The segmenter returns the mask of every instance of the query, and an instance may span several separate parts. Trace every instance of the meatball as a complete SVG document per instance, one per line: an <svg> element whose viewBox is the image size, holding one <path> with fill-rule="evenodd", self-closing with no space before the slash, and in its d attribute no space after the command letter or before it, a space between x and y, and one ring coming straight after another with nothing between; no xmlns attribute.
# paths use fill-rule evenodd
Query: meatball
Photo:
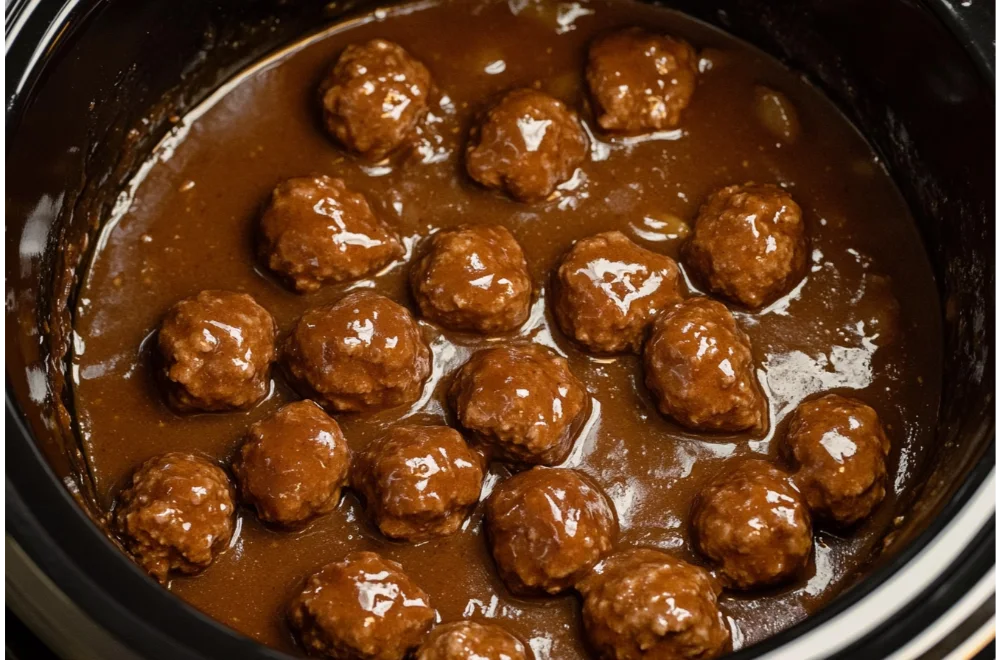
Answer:
<svg viewBox="0 0 1000 660"><path fill-rule="evenodd" d="M447 535L457 531L472 508L479 500L484 474L481 456L469 447L458 432L446 426L397 426L369 445L359 456L352 473L352 484L364 497L368 507L382 533L393 539L421 540Z"/></svg>
<svg viewBox="0 0 1000 660"><path fill-rule="evenodd" d="M252 407L268 394L270 383L270 366L275 357L276 326L272 316L249 295L224 291L207 290L180 301L170 308L162 320L157 339L162 378L166 386L167 400L174 409L181 412L238 410Z"/></svg>
<svg viewBox="0 0 1000 660"><path fill-rule="evenodd" d="M339 425L312 401L299 401L287 405L250 427L233 463L233 471L239 484L243 501L253 506L261 520L281 525L292 526L333 510L338 504L341 488L345 485L350 461L350 451Z"/></svg>
<svg viewBox="0 0 1000 660"><path fill-rule="evenodd" d="M720 656L729 646L729 630L716 602L721 588L708 572L657 550L647 549L632 549L612 555L598 565L577 587L583 597L582 616L586 635L599 657L617 660L639 660L645 658L686 658L706 660Z"/></svg>
<svg viewBox="0 0 1000 660"><path fill-rule="evenodd" d="M114 514L114 522L124 546L147 572L162 583L166 583L171 570L182 574L195 574L207 567L227 546L232 536L235 523L234 495L228 478L223 470L206 459L180 452L171 452L149 459L135 471L128 486L120 494Z"/></svg>
<svg viewBox="0 0 1000 660"><path fill-rule="evenodd" d="M421 646L416 653L415 660L529 660L532 656L522 641L497 624L471 621L459 621L436 627Z"/></svg>
<svg viewBox="0 0 1000 660"><path fill-rule="evenodd" d="M360 291L346 295L335 303L308 311L296 323L284 345L283 357L292 380L301 388L318 397L322 404L335 411L360 411L409 404L418 399L431 368L430 351L415 320L405 308L383 296L367 291Z"/></svg>
<svg viewBox="0 0 1000 660"><path fill-rule="evenodd" d="M801 404L791 415L782 449L789 462L797 471L793 477L814 515L819 519L849 526L868 516L884 498L887 476L885 460L891 447L877 414L872 408L857 400L832 394Z"/></svg>
<svg viewBox="0 0 1000 660"><path fill-rule="evenodd" d="M522 249L510 232L502 226L465 226L436 233L428 241L428 247L411 271L411 285L414 297L423 315L449 329L490 334L514 330L527 320L532 300L532 283Z"/></svg>
<svg viewBox="0 0 1000 660"><path fill-rule="evenodd" d="M491 455L502 460L521 463L553 465L564 460L572 447L575 431L587 405L586 389L570 370L567 361L546 347L531 344L502 346L478 352L460 369L451 386L449 394L453 409L461 425L472 433Z"/></svg>
<svg viewBox="0 0 1000 660"><path fill-rule="evenodd" d="M717 476L696 498L692 513L692 526L697 548L718 566L724 583L731 588L747 589L780 583L796 576L808 563L813 543L811 522L806 502L785 473L763 460L748 460Z"/></svg>
<svg viewBox="0 0 1000 660"><path fill-rule="evenodd" d="M697 73L697 58L694 50L687 42L674 37L652 33L639 28L627 28L601 36L592 43L589 49L586 76L597 124L606 131L625 133L644 133L673 128L679 123L682 112L689 103L695 88Z"/></svg>
<svg viewBox="0 0 1000 660"><path fill-rule="evenodd" d="M313 291L325 284L354 280L371 274L403 254L404 250L398 239L386 225L376 218L364 196L348 189L342 180L321 175L286 180L275 188L260 221L259 254L270 269L289 282L299 292Z"/></svg>
<svg viewBox="0 0 1000 660"><path fill-rule="evenodd" d="M426 111L433 84L428 69L398 44L382 39L374 39L365 43L347 46L328 75L320 85L319 92L326 130L347 150L371 162L380 161L409 140Z"/></svg>
<svg viewBox="0 0 1000 660"><path fill-rule="evenodd" d="M760 431L766 423L764 399L755 380L749 339L737 325L731 313L720 303L704 298L692 298L676 305L658 317L644 351L645 382L654 395L659 411L692 430L734 432L748 430Z"/></svg>
<svg viewBox="0 0 1000 660"><path fill-rule="evenodd" d="M307 579L302 591L293 598L288 607L288 623L309 653L339 660L401 660L422 642L436 617L427 594L403 573L400 565L372 552L356 552L348 555L341 561L330 563Z"/></svg>
<svg viewBox="0 0 1000 660"><path fill-rule="evenodd" d="M649 327L658 313L682 299L679 284L679 270L673 259L640 247L619 231L610 231L577 241L564 257L556 272L554 313L563 332L590 351L599 354L610 354L628 351L639 352Z"/></svg>
<svg viewBox="0 0 1000 660"><path fill-rule="evenodd" d="M712 292L751 309L760 308L788 292L805 273L808 249L801 209L788 193L777 185L747 183L724 188L713 193L699 211L690 239L684 244L683 255L694 276Z"/></svg>
<svg viewBox="0 0 1000 660"><path fill-rule="evenodd" d="M588 148L587 138L576 114L560 101L534 89L517 89L509 92L486 112L479 123L472 129L466 155L467 172L472 178L487 188L504 190L515 199L525 202L539 201L548 198L559 184L569 179L585 158Z"/></svg>
<svg viewBox="0 0 1000 660"><path fill-rule="evenodd" d="M497 487L486 503L486 523L493 555L501 577L510 590L516 594L548 593L555 594L572 587L611 549L617 537L618 527L613 507L605 494L583 474L573 469L536 467L511 477Z"/></svg>

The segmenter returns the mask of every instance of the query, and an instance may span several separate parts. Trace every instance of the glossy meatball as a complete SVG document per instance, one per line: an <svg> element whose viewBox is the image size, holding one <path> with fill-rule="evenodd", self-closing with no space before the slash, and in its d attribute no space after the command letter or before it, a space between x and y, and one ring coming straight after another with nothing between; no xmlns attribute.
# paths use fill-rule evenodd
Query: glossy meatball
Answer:
<svg viewBox="0 0 1000 660"><path fill-rule="evenodd" d="M765 424L765 403L755 378L749 339L737 325L731 313L720 303L704 298L691 298L675 306L659 316L644 350L645 380L661 412L692 430L734 432L748 430L761 430Z"/></svg>
<svg viewBox="0 0 1000 660"><path fill-rule="evenodd" d="M275 356L276 327L272 316L249 295L224 291L207 290L180 301L168 310L160 325L157 340L162 379L165 384L167 400L174 409L181 412L237 410L251 408L267 395L270 383L270 366Z"/></svg>
<svg viewBox="0 0 1000 660"><path fill-rule="evenodd" d="M685 41L674 37L656 34L639 28L627 28L601 36L592 43L589 50L586 75L594 111L599 126L606 131L626 133L644 133L673 128L679 123L682 112L689 103L695 88L697 73L697 59L694 49Z"/></svg>
<svg viewBox="0 0 1000 660"><path fill-rule="evenodd" d="M524 463L552 465L564 460L572 447L575 431L587 405L586 389L570 370L567 361L546 347L534 344L522 345L507 345L478 352L460 369L450 388L450 398L453 410L462 426L471 432L492 456L501 460Z"/></svg>
<svg viewBox="0 0 1000 660"><path fill-rule="evenodd" d="M502 189L517 200L528 202L544 200L554 192L557 185L570 179L587 154L588 142L577 115L560 101L534 89L517 89L508 93L487 111L471 132L466 155L466 169L472 178L487 188Z"/></svg>
<svg viewBox="0 0 1000 660"><path fill-rule="evenodd" d="M343 147L369 161L380 161L411 138L418 123L426 112L433 79L426 67L398 44L382 39L374 39L365 43L347 46L319 88L324 123L327 130Z"/></svg>
<svg viewBox="0 0 1000 660"><path fill-rule="evenodd" d="M713 193L700 210L691 235L683 250L684 258L693 275L712 292L751 309L760 308L788 292L804 276L808 252L806 234L801 209L788 193L776 185L747 183L724 188Z"/></svg>
<svg viewBox="0 0 1000 660"><path fill-rule="evenodd" d="M393 539L421 540L447 535L457 531L474 505L479 501L484 473L481 456L469 447L458 432L446 426L396 426L370 444L359 456L352 473L352 484L365 498L368 508L382 533Z"/></svg>
<svg viewBox="0 0 1000 660"><path fill-rule="evenodd" d="M286 180L275 188L260 221L259 252L269 268L292 285L299 292L314 291L325 284L354 280L371 274L403 254L404 250L398 239L386 225L376 218L364 196L348 189L342 180L321 175Z"/></svg>
<svg viewBox="0 0 1000 660"><path fill-rule="evenodd" d="M532 299L532 283L522 249L510 232L501 225L467 226L438 232L431 237L423 254L411 270L410 277L413 294L423 316L449 329L490 334L511 331L523 324L528 317Z"/></svg>
<svg viewBox="0 0 1000 660"><path fill-rule="evenodd" d="M167 583L170 573L195 574L207 567L227 546L233 534L235 519L234 497L230 483L224 471L206 459L180 452L171 452L149 459L135 471L128 485L120 494L114 513L115 526L125 547L147 572L162 583Z"/></svg>
<svg viewBox="0 0 1000 660"><path fill-rule="evenodd" d="M779 583L797 576L808 564L813 542L811 520L805 501L786 473L763 460L747 460L715 477L696 498L692 513L692 527L697 548L717 565L725 585L736 588L747 589Z"/></svg>
<svg viewBox="0 0 1000 660"><path fill-rule="evenodd" d="M316 516L332 511L338 504L341 488L345 485L350 461L350 451L339 425L312 401L298 401L287 405L250 427L233 463L233 471L239 484L243 501L256 509L259 518L266 522L289 526L302 523Z"/></svg>
<svg viewBox="0 0 1000 660"><path fill-rule="evenodd" d="M593 353L610 354L628 351L639 352L650 325L658 313L681 300L678 266L671 258L640 247L619 231L610 231L577 241L563 258L556 272L554 313L560 327L565 334Z"/></svg>
<svg viewBox="0 0 1000 660"><path fill-rule="evenodd" d="M784 454L795 469L794 479L816 517L845 526L853 524L868 516L884 498L887 476L885 460L891 446L876 412L858 400L831 394L801 404L791 416L782 448Z"/></svg>
<svg viewBox="0 0 1000 660"><path fill-rule="evenodd" d="M582 616L586 635L600 658L623 660L688 658L706 660L720 656L729 647L729 630L716 602L721 588L706 570L652 549L632 549L612 555L598 565L577 587L583 597Z"/></svg>
<svg viewBox="0 0 1000 660"><path fill-rule="evenodd" d="M529 660L533 657L522 641L497 624L472 621L458 621L436 627L415 654L415 660Z"/></svg>
<svg viewBox="0 0 1000 660"><path fill-rule="evenodd" d="M333 411L360 411L409 404L418 399L431 368L430 351L415 320L405 308L383 296L369 291L360 291L346 295L335 303L308 311L295 324L284 346L283 357L288 371L296 384Z"/></svg>
<svg viewBox="0 0 1000 660"><path fill-rule="evenodd" d="M422 642L436 617L427 594L404 574L401 565L372 552L356 552L348 555L341 561L330 563L307 579L303 588L291 601L288 608L289 624L309 654L341 660L402 660L408 652Z"/></svg>
<svg viewBox="0 0 1000 660"><path fill-rule="evenodd" d="M487 501L486 522L493 556L501 577L510 590L518 595L544 592L555 594L570 588L611 549L617 537L618 527L613 507L605 494L583 474L573 469L537 467L512 476L497 487Z"/></svg>

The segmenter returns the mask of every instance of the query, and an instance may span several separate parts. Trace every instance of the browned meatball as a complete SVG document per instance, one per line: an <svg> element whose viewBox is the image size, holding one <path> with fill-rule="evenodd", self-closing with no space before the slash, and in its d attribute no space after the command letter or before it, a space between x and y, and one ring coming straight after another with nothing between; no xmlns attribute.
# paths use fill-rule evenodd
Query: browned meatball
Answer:
<svg viewBox="0 0 1000 660"><path fill-rule="evenodd" d="M586 74L597 122L606 131L626 133L643 133L672 128L679 123L682 112L689 103L695 88L697 72L697 58L694 50L687 42L674 37L652 33L639 28L626 28L599 37L590 45Z"/></svg>
<svg viewBox="0 0 1000 660"><path fill-rule="evenodd" d="M260 519L267 522L290 526L305 522L311 518L332 511L338 504L341 488L346 482L350 459L350 451L339 425L312 401L299 401L287 405L250 427L245 440L233 461L233 471L240 486L243 500L255 508Z"/></svg>
<svg viewBox="0 0 1000 660"><path fill-rule="evenodd" d="M570 588L611 549L617 537L618 527L614 510L606 495L582 473L572 469L536 467L511 477L499 485L487 501L486 518L492 552L501 577L512 592L519 594L543 592L555 594Z"/></svg>
<svg viewBox="0 0 1000 660"><path fill-rule="evenodd" d="M335 303L308 311L295 324L284 346L283 357L292 378L300 387L316 395L324 405L335 411L359 411L408 404L417 399L430 372L430 350L408 310L385 297L367 290L346 295Z"/></svg>
<svg viewBox="0 0 1000 660"><path fill-rule="evenodd" d="M638 660L648 658L709 660L722 654L729 645L729 630L717 604L720 587L707 571L653 549L632 549L612 555L598 565L577 587L584 597L582 612L585 631L592 646L601 658L612 660Z"/></svg>
<svg viewBox="0 0 1000 660"><path fill-rule="evenodd" d="M432 87L432 78L426 67L398 44L381 39L374 39L365 43L348 45L319 89L325 128L346 149L370 161L379 161L408 141L426 111Z"/></svg>
<svg viewBox="0 0 1000 660"><path fill-rule="evenodd" d="M607 354L641 350L648 328L657 314L680 300L679 270L673 259L640 247L619 231L610 231L577 241L563 258L556 272L554 313L561 329L567 335L594 353Z"/></svg>
<svg viewBox="0 0 1000 660"><path fill-rule="evenodd" d="M286 180L275 188L260 221L259 253L270 269L289 282L299 292L313 291L325 284L357 279L371 274L403 254L403 247L390 229L375 216L363 195L348 189L342 180L321 175Z"/></svg>
<svg viewBox="0 0 1000 660"><path fill-rule="evenodd" d="M458 621L436 627L417 651L415 660L529 660L533 656L522 641L497 624L472 621Z"/></svg>
<svg viewBox="0 0 1000 660"><path fill-rule="evenodd" d="M704 298L692 298L676 305L658 318L644 351L645 381L654 395L660 411L683 425L695 430L736 432L746 430L760 430L766 423L764 400L755 378L749 339L737 325L731 313L720 303Z"/></svg>
<svg viewBox="0 0 1000 660"><path fill-rule="evenodd" d="M162 583L167 583L170 571L184 574L194 574L206 568L228 544L233 534L235 519L234 497L229 480L224 471L206 459L180 452L171 452L149 459L135 471L128 486L120 494L114 513L115 524L125 547L147 572Z"/></svg>
<svg viewBox="0 0 1000 660"><path fill-rule="evenodd" d="M479 123L473 127L466 153L466 167L470 176L485 187L504 190L514 198L525 202L540 201L550 196L559 184L569 179L586 156L588 147L587 139L576 114L560 101L534 89L516 89L508 93L487 111Z"/></svg>
<svg viewBox="0 0 1000 660"><path fill-rule="evenodd" d="M457 531L472 508L479 500L484 473L481 456L469 447L458 432L446 426L397 426L370 444L359 456L352 471L352 483L363 495L370 511L383 534L394 539L420 540L447 535Z"/></svg>
<svg viewBox="0 0 1000 660"><path fill-rule="evenodd" d="M777 185L748 183L724 188L713 193L699 211L690 239L684 246L684 257L694 276L714 293L752 309L762 307L788 292L805 273L808 249L801 209L788 193Z"/></svg>
<svg viewBox="0 0 1000 660"><path fill-rule="evenodd" d="M698 549L718 566L726 586L747 589L779 583L798 575L808 562L813 544L811 521L805 501L786 473L763 460L747 460L717 476L696 498L692 513L692 527Z"/></svg>
<svg viewBox="0 0 1000 660"><path fill-rule="evenodd" d="M427 594L406 575L399 564L372 552L356 552L348 555L341 561L330 563L307 579L303 588L291 601L288 608L288 623L309 653L339 660L402 660L408 652L422 642L436 617Z"/></svg>
<svg viewBox="0 0 1000 660"><path fill-rule="evenodd" d="M531 344L502 346L478 352L461 368L450 388L450 400L458 419L494 457L508 461L552 465L565 459L571 449L577 424L586 407L587 399L585 387L572 373L566 360L544 346Z"/></svg>
<svg viewBox="0 0 1000 660"><path fill-rule="evenodd" d="M489 334L514 330L527 320L532 299L532 283L522 249L510 232L502 226L465 226L436 233L428 241L428 247L411 271L411 289L423 315L447 328Z"/></svg>
<svg viewBox="0 0 1000 660"><path fill-rule="evenodd" d="M868 516L884 498L887 476L885 460L891 446L876 412L858 400L831 394L801 404L791 416L782 449L792 466L798 470L793 477L812 511L818 518L845 526L853 524Z"/></svg>
<svg viewBox="0 0 1000 660"><path fill-rule="evenodd" d="M181 412L234 410L252 407L268 394L270 366L275 356L276 327L272 316L249 295L224 291L207 290L180 301L168 310L161 323L157 339L161 367L168 401L173 408Z"/></svg>

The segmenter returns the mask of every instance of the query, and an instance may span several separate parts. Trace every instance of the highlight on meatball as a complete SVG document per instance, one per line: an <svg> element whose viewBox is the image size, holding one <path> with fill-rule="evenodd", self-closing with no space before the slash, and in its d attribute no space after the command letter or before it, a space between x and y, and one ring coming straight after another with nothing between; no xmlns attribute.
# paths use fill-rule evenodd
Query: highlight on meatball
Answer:
<svg viewBox="0 0 1000 660"><path fill-rule="evenodd" d="M309 654L340 660L401 660L424 640L436 617L427 594L404 573L401 565L372 552L353 552L340 561L330 563L307 579L301 591L289 603L287 614L289 625Z"/></svg>
<svg viewBox="0 0 1000 660"><path fill-rule="evenodd" d="M452 383L449 393L451 405L461 425L470 432L492 458L518 463L553 465L565 460L572 447L575 435L588 403L586 390L570 369L567 361L549 348L534 344L521 345L506 345L477 352L462 366Z"/></svg>
<svg viewBox="0 0 1000 660"><path fill-rule="evenodd" d="M766 424L766 409L764 397L755 379L750 342L726 307L720 303L704 298L692 298L676 305L658 317L644 351L645 380L661 412L690 429L701 431L735 432L749 430L760 431Z"/></svg>
<svg viewBox="0 0 1000 660"><path fill-rule="evenodd" d="M549 197L558 185L570 179L587 154L588 146L587 138L577 115L562 102L539 91L523 88L510 91L488 110L472 129L466 153L466 168L471 178L487 188L503 190L518 201L529 202L540 201Z"/></svg>
<svg viewBox="0 0 1000 660"><path fill-rule="evenodd" d="M433 630L415 654L415 660L531 660L533 656L524 643L501 626L494 623L465 620L440 625Z"/></svg>
<svg viewBox="0 0 1000 660"><path fill-rule="evenodd" d="M353 469L352 484L364 497L368 508L381 532L390 538L416 541L448 535L457 531L479 499L484 475L482 457L469 446L458 432L446 426L397 426L390 429L385 435L369 444L359 455Z"/></svg>
<svg viewBox="0 0 1000 660"><path fill-rule="evenodd" d="M673 259L640 247L619 231L609 231L577 241L563 258L556 272L554 312L556 320L564 333L592 353L605 354L640 351L648 330L656 315L682 299L679 281L679 269Z"/></svg>
<svg viewBox="0 0 1000 660"><path fill-rule="evenodd" d="M537 467L515 475L500 484L486 502L486 526L492 551L500 576L514 594L550 593L556 594L574 586L598 561L612 549L618 535L618 525L613 507L604 492L582 473L572 469Z"/></svg>
<svg viewBox="0 0 1000 660"><path fill-rule="evenodd" d="M254 507L259 518L265 522L286 526L294 526L331 511L338 505L341 489L346 483L350 459L350 450L339 425L312 401L299 401L285 405L274 413L250 426L243 443L237 453L232 466L244 502Z"/></svg>
<svg viewBox="0 0 1000 660"><path fill-rule="evenodd" d="M355 280L372 274L403 254L404 250L396 235L374 215L365 197L349 189L342 180L323 175L287 179L276 186L260 219L258 249L262 259L271 270L300 292L314 291L326 284Z"/></svg>
<svg viewBox="0 0 1000 660"><path fill-rule="evenodd" d="M789 292L805 274L808 252L807 238L801 208L783 188L774 185L748 183L723 188L712 194L700 210L689 239L684 245L683 255L695 278L712 292L751 309L760 308Z"/></svg>
<svg viewBox="0 0 1000 660"><path fill-rule="evenodd" d="M168 310L160 325L157 337L158 357L168 403L178 412L223 411L247 409L255 405L267 395L270 387L270 366L275 357L276 326L271 314L247 294L213 290L205 290L192 297L179 301Z"/></svg>
<svg viewBox="0 0 1000 660"><path fill-rule="evenodd" d="M207 459L181 452L170 452L149 459L134 472L129 483L119 496L114 514L115 527L124 546L140 566L161 583L168 582L171 573L190 575L205 569L229 544L235 526L235 508L232 488L225 472Z"/></svg>
<svg viewBox="0 0 1000 660"><path fill-rule="evenodd" d="M834 394L829 394L801 404L791 415L782 447L783 453L795 471L793 477L816 518L843 526L850 526L869 516L883 499L886 491L887 472L885 461L890 449L890 443L875 410L858 400Z"/></svg>
<svg viewBox="0 0 1000 660"><path fill-rule="evenodd" d="M367 42L347 46L319 88L319 93L325 128L334 139L347 150L371 162L380 161L409 141L426 111L433 84L430 73L424 65L396 43L382 39L374 39Z"/></svg>
<svg viewBox="0 0 1000 660"><path fill-rule="evenodd" d="M725 586L741 589L750 589L784 582L800 574L809 562L813 544L812 527L808 508L803 498L786 473L765 461L752 459L722 472L697 495L692 512L692 527L696 548L716 565Z"/></svg>
<svg viewBox="0 0 1000 660"><path fill-rule="evenodd" d="M298 387L333 411L363 411L409 404L417 400L431 369L431 353L417 323L405 308L383 296L369 291L358 291L347 295L335 303L308 311L296 323L284 344L283 357L288 372Z"/></svg>

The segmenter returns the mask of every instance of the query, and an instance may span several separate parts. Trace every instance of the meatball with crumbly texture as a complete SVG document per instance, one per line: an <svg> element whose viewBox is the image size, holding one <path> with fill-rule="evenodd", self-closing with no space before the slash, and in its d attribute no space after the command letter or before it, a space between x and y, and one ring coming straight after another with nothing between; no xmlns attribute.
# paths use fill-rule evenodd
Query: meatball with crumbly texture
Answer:
<svg viewBox="0 0 1000 660"><path fill-rule="evenodd" d="M697 549L716 564L726 585L740 590L776 584L790 579L801 573L808 563L813 543L811 520L806 502L785 472L762 460L746 460L733 468L722 472L698 494L692 512L692 525Z"/></svg>
<svg viewBox="0 0 1000 660"><path fill-rule="evenodd" d="M467 621L458 621L436 627L415 654L415 660L530 660L533 656L522 641L497 624L485 622Z"/></svg>
<svg viewBox="0 0 1000 660"><path fill-rule="evenodd" d="M517 200L528 202L544 200L552 194L558 185L570 179L587 154L588 142L577 115L559 100L533 89L515 89L486 111L480 122L473 127L466 153L467 174L487 188L504 190Z"/></svg>
<svg viewBox="0 0 1000 660"><path fill-rule="evenodd" d="M796 471L793 477L814 515L819 519L847 526L866 518L884 498L887 478L886 459L891 446L875 410L860 401L834 394L830 394L801 404L791 416L781 450Z"/></svg>
<svg viewBox="0 0 1000 660"><path fill-rule="evenodd" d="M683 255L695 278L712 292L751 309L760 308L788 292L805 274L808 252L806 233L801 208L786 191L776 185L748 183L726 187L713 193L699 211L690 237L683 247Z"/></svg>
<svg viewBox="0 0 1000 660"><path fill-rule="evenodd" d="M330 563L307 579L303 588L290 602L287 612L289 624L309 654L341 660L401 660L424 640L436 617L427 594L402 571L401 565L372 552L355 552L336 562Z"/></svg>
<svg viewBox="0 0 1000 660"><path fill-rule="evenodd" d="M284 345L283 356L287 370L297 386L316 396L323 405L335 411L362 411L408 404L417 400L431 369L430 351L415 320L405 308L383 296L369 291L360 291L346 295L335 303L308 311L295 324Z"/></svg>
<svg viewBox="0 0 1000 660"><path fill-rule="evenodd" d="M682 299L679 284L679 269L673 259L640 247L619 231L610 231L577 241L563 258L556 272L554 312L557 322L564 333L593 353L610 354L628 351L639 352L649 327L658 313Z"/></svg>
<svg viewBox="0 0 1000 660"><path fill-rule="evenodd" d="M128 485L119 496L114 515L115 526L126 549L148 573L162 583L166 583L171 572L182 574L195 574L207 567L227 546L232 536L235 523L235 509L233 492L228 478L223 470L206 459L180 452L171 452L149 459L135 471Z"/></svg>

